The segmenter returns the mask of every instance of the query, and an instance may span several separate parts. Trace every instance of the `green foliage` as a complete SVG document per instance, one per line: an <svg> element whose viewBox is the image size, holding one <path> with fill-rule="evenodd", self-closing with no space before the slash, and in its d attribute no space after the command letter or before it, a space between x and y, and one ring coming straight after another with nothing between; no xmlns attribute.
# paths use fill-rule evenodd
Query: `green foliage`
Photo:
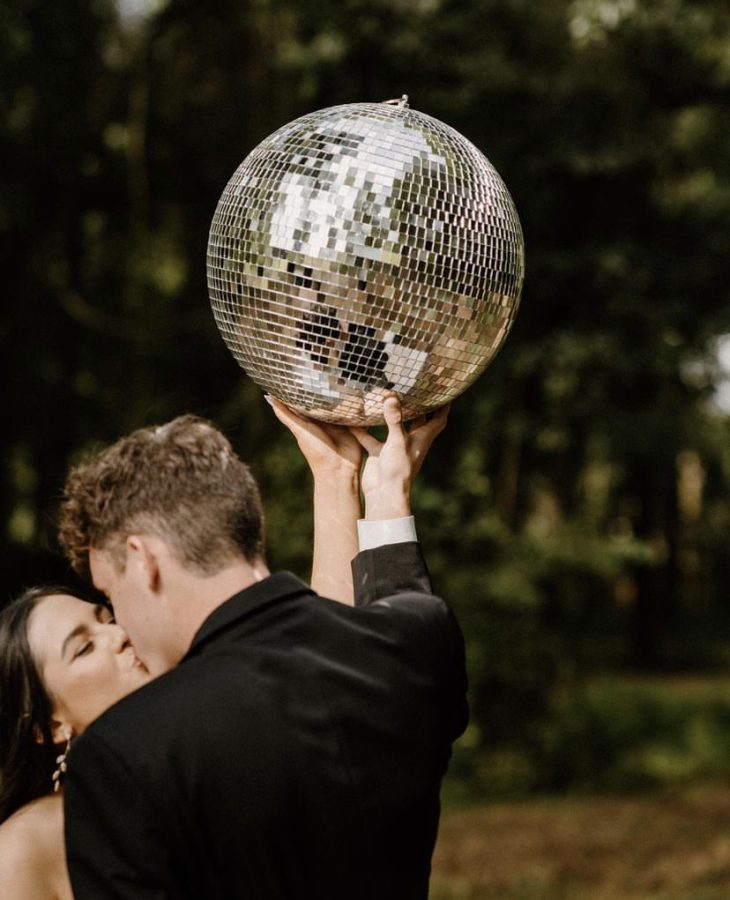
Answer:
<svg viewBox="0 0 730 900"><path fill-rule="evenodd" d="M541 727L533 729L530 742L511 740L488 744L481 754L473 751L480 741L474 722L456 747L446 793L447 801L455 805L479 797L491 799L524 795L536 791L618 791L663 788L730 776L730 703L724 678L635 678L602 676L572 685L568 682L552 694L549 714Z"/></svg>
<svg viewBox="0 0 730 900"><path fill-rule="evenodd" d="M553 785L557 787L571 786L609 788L633 788L681 783L692 779L724 776L730 773L730 705L723 684L685 686L666 683L618 682L604 678L561 700L547 737L546 758L550 759Z"/></svg>

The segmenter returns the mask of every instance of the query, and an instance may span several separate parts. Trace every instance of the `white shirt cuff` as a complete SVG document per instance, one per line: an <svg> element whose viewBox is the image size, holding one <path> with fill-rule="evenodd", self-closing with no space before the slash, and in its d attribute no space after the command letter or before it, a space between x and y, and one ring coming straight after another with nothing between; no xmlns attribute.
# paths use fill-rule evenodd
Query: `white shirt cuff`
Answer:
<svg viewBox="0 0 730 900"><path fill-rule="evenodd" d="M368 550L382 546L392 544L417 541L415 520L413 516L384 520L369 520L361 519L357 521L359 547L360 551Z"/></svg>

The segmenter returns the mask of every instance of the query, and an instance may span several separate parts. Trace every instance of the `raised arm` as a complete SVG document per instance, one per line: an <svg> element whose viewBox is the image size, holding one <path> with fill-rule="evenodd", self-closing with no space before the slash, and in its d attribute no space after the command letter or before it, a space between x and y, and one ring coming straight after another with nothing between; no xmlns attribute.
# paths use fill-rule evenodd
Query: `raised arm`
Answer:
<svg viewBox="0 0 730 900"><path fill-rule="evenodd" d="M386 523L410 516L410 496L413 482L434 439L445 427L449 409L445 407L428 417L421 418L404 427L400 402L394 394L383 403L388 435L382 443L365 429L326 424L304 417L273 398L267 398L277 418L291 431L311 470L314 481L314 541L311 585L317 593L350 605L354 603L351 563L359 549L357 522L361 515L360 488L365 498L365 519L378 521L376 544L381 545L404 539L402 527L396 522L392 531ZM363 448L369 453L360 482Z"/></svg>
<svg viewBox="0 0 730 900"><path fill-rule="evenodd" d="M409 428L404 427L400 401L394 394L384 400L384 415L388 431L385 442L380 442L364 428L352 428L352 433L368 454L361 480L362 491L365 499L365 520L389 520L411 515L410 497L414 481L435 438L445 428L450 406L443 407L428 417L422 417L410 423Z"/></svg>
<svg viewBox="0 0 730 900"><path fill-rule="evenodd" d="M411 516L410 497L412 484L435 437L444 428L448 414L448 407L439 410L433 416L412 422L408 430L404 427L399 400L394 396L385 400L384 411L388 432L385 442L380 442L364 429L354 429L353 433L369 454L362 475L361 483L366 505L366 520L360 524L360 553L353 563L356 605L367 605L387 596L406 592L431 593L431 587L427 568L415 536L415 526Z"/></svg>
<svg viewBox="0 0 730 900"><path fill-rule="evenodd" d="M268 398L276 417L291 431L311 470L314 482L313 512L314 518L314 539L311 587L321 595L350 605L354 603L353 583L350 562L358 552L357 521L361 515L360 487L359 482L363 453L359 443L347 428L314 421L298 414L277 400Z"/></svg>

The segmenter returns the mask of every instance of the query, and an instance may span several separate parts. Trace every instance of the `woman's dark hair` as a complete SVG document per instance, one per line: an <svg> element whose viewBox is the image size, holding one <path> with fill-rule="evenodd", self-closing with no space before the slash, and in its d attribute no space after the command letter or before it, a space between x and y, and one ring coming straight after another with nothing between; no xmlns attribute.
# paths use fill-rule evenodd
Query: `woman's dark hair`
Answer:
<svg viewBox="0 0 730 900"><path fill-rule="evenodd" d="M68 594L75 596L79 593L60 586L45 586L28 589L0 612L0 822L4 821L23 805L49 792L58 749L54 745L51 726L52 712L52 701L43 683L28 640L28 622L33 611L40 601L49 596Z"/></svg>

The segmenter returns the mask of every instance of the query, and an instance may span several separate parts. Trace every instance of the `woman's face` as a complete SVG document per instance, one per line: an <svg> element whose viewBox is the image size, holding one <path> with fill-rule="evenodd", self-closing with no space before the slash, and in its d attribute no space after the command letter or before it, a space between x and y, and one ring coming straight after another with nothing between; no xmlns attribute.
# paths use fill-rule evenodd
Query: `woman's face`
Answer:
<svg viewBox="0 0 730 900"><path fill-rule="evenodd" d="M150 680L151 676L142 662L138 659L126 634L115 622L110 612L103 606L97 606L66 594L48 596L39 601L30 616L28 624L28 641L41 677L52 702L55 727L54 740L61 741L65 729L77 735L113 704Z"/></svg>

